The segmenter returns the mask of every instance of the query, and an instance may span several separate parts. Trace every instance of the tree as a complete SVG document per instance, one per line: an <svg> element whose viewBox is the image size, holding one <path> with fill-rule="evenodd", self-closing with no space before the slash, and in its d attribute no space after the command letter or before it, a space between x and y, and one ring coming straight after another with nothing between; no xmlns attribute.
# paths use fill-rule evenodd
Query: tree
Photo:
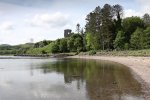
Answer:
<svg viewBox="0 0 150 100"><path fill-rule="evenodd" d="M101 26L102 34L101 39L103 40L101 42L103 46L103 49L108 48L106 49L111 49L113 46L113 38L115 34L114 27L113 18L114 14L112 6L108 4L107 5L106 3L102 9L102 28Z"/></svg>
<svg viewBox="0 0 150 100"><path fill-rule="evenodd" d="M77 37L74 42L74 46L76 47L78 53L79 52L83 50L83 41L82 37Z"/></svg>
<svg viewBox="0 0 150 100"><path fill-rule="evenodd" d="M66 52L68 51L67 44L67 39L63 38L65 39L60 39L60 42L59 49L61 53Z"/></svg>
<svg viewBox="0 0 150 100"><path fill-rule="evenodd" d="M122 23L123 11L123 7L122 6L117 4L118 5L114 5L113 7L115 20L114 18L115 26L116 31L115 29L116 33L117 32L122 30Z"/></svg>
<svg viewBox="0 0 150 100"><path fill-rule="evenodd" d="M94 11L93 11L89 14L87 16L86 20L85 33L89 34L86 36L93 36L89 38L92 38L87 41L89 42L90 40L91 46L92 49L96 49L96 50L100 49L100 44L101 30L101 20L102 22L101 13L101 9L98 5L98 7L96 7Z"/></svg>
<svg viewBox="0 0 150 100"><path fill-rule="evenodd" d="M59 46L54 42L53 42L49 45L51 45L51 49L50 47L52 53L58 53L59 51Z"/></svg>
<svg viewBox="0 0 150 100"><path fill-rule="evenodd" d="M72 52L76 52L76 49L74 45L74 38L70 37L69 37L67 41L67 46L69 51Z"/></svg>
<svg viewBox="0 0 150 100"><path fill-rule="evenodd" d="M112 7L111 5L107 4L105 4L102 9L99 6L95 8L95 10L91 12L91 13L87 15L86 21L85 32L87 34L86 37L86 41L89 42L90 40L90 45L88 42L87 45L88 49L96 49L94 50L101 49L113 49L113 40L115 39L116 35L116 31L118 31L122 29L122 20L121 18L123 14L123 9L120 5L116 5ZM116 17L115 22L114 24L114 17Z"/></svg>
<svg viewBox="0 0 150 100"><path fill-rule="evenodd" d="M125 37L126 43L130 43L131 34L134 32L135 32L135 30L139 27L140 28L144 28L144 24L143 20L139 17L128 17L124 19L123 20L123 29L125 33Z"/></svg>
<svg viewBox="0 0 150 100"><path fill-rule="evenodd" d="M118 4L113 6L114 13L116 17L120 17L120 19L123 15L123 7L120 5Z"/></svg>
<svg viewBox="0 0 150 100"><path fill-rule="evenodd" d="M67 42L68 50L76 52L78 52L82 51L84 47L83 46L83 37L79 34L74 34L74 36L73 34L70 38L69 37Z"/></svg>
<svg viewBox="0 0 150 100"><path fill-rule="evenodd" d="M149 49L150 47L150 27L147 27L146 31L145 29L144 32L144 41L143 39L144 43L144 47L147 49Z"/></svg>
<svg viewBox="0 0 150 100"><path fill-rule="evenodd" d="M35 43L33 47L35 48L39 48L39 42Z"/></svg>
<svg viewBox="0 0 150 100"><path fill-rule="evenodd" d="M124 48L125 43L125 39L124 32L122 31L118 31L116 38L114 42L114 48L118 49L119 50L123 50Z"/></svg>
<svg viewBox="0 0 150 100"><path fill-rule="evenodd" d="M42 41L43 45L44 46L45 46L49 44L48 41L44 40Z"/></svg>
<svg viewBox="0 0 150 100"><path fill-rule="evenodd" d="M88 50L88 51L92 49L92 43L91 45L92 38L90 33L86 33L86 50Z"/></svg>
<svg viewBox="0 0 150 100"><path fill-rule="evenodd" d="M41 52L42 54L46 54L48 53L44 50L42 50Z"/></svg>
<svg viewBox="0 0 150 100"><path fill-rule="evenodd" d="M143 20L146 27L150 26L150 16L147 12L145 15L144 13Z"/></svg>
<svg viewBox="0 0 150 100"><path fill-rule="evenodd" d="M131 35L131 41L130 39L131 48L136 49L142 49L142 47L144 43L142 42L144 42L143 39L144 38L143 35L143 29L139 28L137 28L135 32Z"/></svg>

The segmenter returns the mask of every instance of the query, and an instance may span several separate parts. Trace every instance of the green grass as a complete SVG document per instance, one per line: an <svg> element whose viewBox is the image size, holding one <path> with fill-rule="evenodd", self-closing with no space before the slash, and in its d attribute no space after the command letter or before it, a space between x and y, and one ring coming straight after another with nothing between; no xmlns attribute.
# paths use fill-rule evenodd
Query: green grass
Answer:
<svg viewBox="0 0 150 100"><path fill-rule="evenodd" d="M119 51L96 51L96 54L93 55L100 56L146 56L144 57L149 56L150 56L150 49L145 49L147 50L133 50ZM78 55L89 55L89 52L82 52Z"/></svg>

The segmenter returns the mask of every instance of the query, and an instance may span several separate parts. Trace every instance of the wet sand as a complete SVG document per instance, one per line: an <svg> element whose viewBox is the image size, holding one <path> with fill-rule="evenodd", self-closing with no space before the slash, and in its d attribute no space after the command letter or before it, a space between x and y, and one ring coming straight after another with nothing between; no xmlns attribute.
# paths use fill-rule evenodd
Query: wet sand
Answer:
<svg viewBox="0 0 150 100"><path fill-rule="evenodd" d="M144 90L146 96L146 100L150 100L150 57L134 57L130 56L128 57L112 56L72 56L68 58L77 58L90 59L94 59L107 60L123 64L124 65L125 65L130 68L133 72L134 73L141 78L143 82L142 82Z"/></svg>

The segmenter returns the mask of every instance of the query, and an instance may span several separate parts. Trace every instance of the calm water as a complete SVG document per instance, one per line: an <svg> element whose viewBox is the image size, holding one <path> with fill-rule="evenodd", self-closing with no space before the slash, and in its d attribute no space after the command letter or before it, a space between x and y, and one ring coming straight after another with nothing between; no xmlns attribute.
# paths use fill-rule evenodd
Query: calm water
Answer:
<svg viewBox="0 0 150 100"><path fill-rule="evenodd" d="M71 59L0 59L0 100L144 100L142 97L143 93L141 91L141 86L138 81L134 79L134 78L128 69L122 65L110 62L106 62L97 60L91 60Z"/></svg>

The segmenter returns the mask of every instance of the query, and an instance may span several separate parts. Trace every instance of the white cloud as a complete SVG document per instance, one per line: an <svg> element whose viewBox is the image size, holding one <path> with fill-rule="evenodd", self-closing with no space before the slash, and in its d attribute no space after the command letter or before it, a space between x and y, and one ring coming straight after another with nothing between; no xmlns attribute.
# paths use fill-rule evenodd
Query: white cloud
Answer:
<svg viewBox="0 0 150 100"><path fill-rule="evenodd" d="M125 17L138 16L142 17L143 15L143 13L139 11L139 12L136 11L132 9L127 9L126 11L125 9L124 16Z"/></svg>
<svg viewBox="0 0 150 100"><path fill-rule="evenodd" d="M5 21L7 22L2 22L4 23L0 24L0 31L3 32L7 32L11 30L13 30L14 26L15 25L11 22L9 21Z"/></svg>
<svg viewBox="0 0 150 100"><path fill-rule="evenodd" d="M145 5L149 5L150 4L150 0L137 0L140 4Z"/></svg>
<svg viewBox="0 0 150 100"><path fill-rule="evenodd" d="M37 27L35 26L49 27L53 28L64 27L66 25L68 25L69 21L69 15L63 14L59 12L51 14L50 13L40 14L35 15L32 19L26 19L25 21L31 25L32 26Z"/></svg>
<svg viewBox="0 0 150 100"><path fill-rule="evenodd" d="M143 12L143 14L148 13L150 13L150 8L149 4L150 6L150 1L148 0L138 0L141 6L141 12Z"/></svg>

